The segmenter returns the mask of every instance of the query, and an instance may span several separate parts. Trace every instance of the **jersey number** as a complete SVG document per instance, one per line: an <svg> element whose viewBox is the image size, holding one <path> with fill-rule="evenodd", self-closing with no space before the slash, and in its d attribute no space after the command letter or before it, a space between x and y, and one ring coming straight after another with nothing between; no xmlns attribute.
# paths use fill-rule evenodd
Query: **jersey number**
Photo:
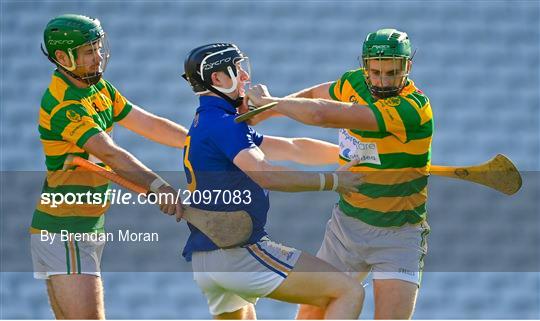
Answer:
<svg viewBox="0 0 540 321"><path fill-rule="evenodd" d="M190 145L191 141L191 137L187 135L185 142L184 157L183 164L184 162L184 167L186 171L187 182L188 184L187 189L192 192L196 189L196 180L194 172L191 164L189 158Z"/></svg>

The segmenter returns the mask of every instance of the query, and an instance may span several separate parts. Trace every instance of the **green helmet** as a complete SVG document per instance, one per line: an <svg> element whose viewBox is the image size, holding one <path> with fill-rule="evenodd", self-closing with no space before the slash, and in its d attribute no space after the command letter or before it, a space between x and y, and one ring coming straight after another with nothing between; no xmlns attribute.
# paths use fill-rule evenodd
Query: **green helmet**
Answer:
<svg viewBox="0 0 540 321"><path fill-rule="evenodd" d="M368 75L367 83L371 93L379 98L385 98L397 95L406 84L408 76L408 63L412 58L412 53L410 41L407 33L399 31L395 29L381 29L368 34L363 44L362 53L362 61ZM396 62L399 61L403 74L395 74L395 78L392 85L386 86L375 86L369 78L369 61L375 59L381 60L388 59L392 59Z"/></svg>
<svg viewBox="0 0 540 321"><path fill-rule="evenodd" d="M387 58L398 57L411 58L411 46L407 33L399 31L395 29L380 29L375 32L369 33L363 44L362 54L362 58L380 58L378 57Z"/></svg>
<svg viewBox="0 0 540 321"><path fill-rule="evenodd" d="M96 43L99 39L104 40L105 33L98 19L92 18L86 16L74 14L65 14L56 17L49 21L44 31L44 43L46 50L44 53L52 62L71 73L77 66L75 62L77 58L77 48L84 45ZM70 58L72 63L71 67L64 66L57 61L54 53L58 50L65 52ZM105 59L108 60L109 54L107 47L104 53ZM103 56L103 50L99 48L95 48ZM82 78L86 80L87 77L74 75L78 78ZM99 72L99 79L104 69ZM106 61L103 64L106 65Z"/></svg>

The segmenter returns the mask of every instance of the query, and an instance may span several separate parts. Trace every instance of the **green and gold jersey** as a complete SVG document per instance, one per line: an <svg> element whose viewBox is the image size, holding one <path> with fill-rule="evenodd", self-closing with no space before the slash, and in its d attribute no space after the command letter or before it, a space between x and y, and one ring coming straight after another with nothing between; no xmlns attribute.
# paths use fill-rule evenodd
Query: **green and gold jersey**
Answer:
<svg viewBox="0 0 540 321"><path fill-rule="evenodd" d="M95 174L70 165L70 159L75 156L92 160L103 166L98 159L90 155L82 148L89 138L101 132L111 133L114 123L124 118L133 106L110 83L102 78L98 83L87 88L77 88L61 72L55 71L50 84L43 96L41 103L38 128L45 156L47 174L40 199L34 212L30 233L38 233L42 230L57 233L63 230L75 233L103 231L104 220L103 215L110 205L105 194L108 188L109 181ZM50 201L53 195L64 195L66 201L56 205ZM46 193L49 201L43 201ZM104 200L100 204L96 204L98 200Z"/></svg>
<svg viewBox="0 0 540 321"><path fill-rule="evenodd" d="M357 158L361 161L351 169L365 174L364 181L358 192L349 196L341 195L339 203L340 209L347 215L359 219L368 224L380 227L402 226L407 223L416 224L426 219L427 184L429 172L433 123L431 106L427 97L409 80L398 96L376 100L372 96L367 86L363 69L347 72L330 86L330 95L335 101L352 102L367 106L374 112L380 131L364 131L352 129L340 129L339 135L340 157L341 165Z"/></svg>

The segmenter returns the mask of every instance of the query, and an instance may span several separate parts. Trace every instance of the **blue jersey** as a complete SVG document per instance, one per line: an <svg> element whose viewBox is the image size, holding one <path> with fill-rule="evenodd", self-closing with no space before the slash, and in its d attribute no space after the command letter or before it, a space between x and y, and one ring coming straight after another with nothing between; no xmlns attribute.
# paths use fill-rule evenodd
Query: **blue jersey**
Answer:
<svg viewBox="0 0 540 321"><path fill-rule="evenodd" d="M232 161L240 151L258 146L262 143L264 137L243 122L238 124L233 121L237 114L236 109L224 99L213 96L201 96L199 106L187 136L184 151L184 168L188 184L188 189L192 191L190 202L192 207L213 211L228 211L245 210L251 217L253 224L253 232L247 244L255 243L267 234L264 229L269 208L269 202L268 191L262 188L237 167ZM209 251L219 249L209 238L192 225L188 224L191 232L182 255L190 262L192 252L201 251Z"/></svg>

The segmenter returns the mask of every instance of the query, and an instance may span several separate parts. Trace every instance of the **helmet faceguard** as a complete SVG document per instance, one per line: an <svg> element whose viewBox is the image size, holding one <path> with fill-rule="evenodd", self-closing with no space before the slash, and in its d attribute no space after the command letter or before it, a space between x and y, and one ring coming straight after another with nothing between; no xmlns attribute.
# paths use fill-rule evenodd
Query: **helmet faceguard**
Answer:
<svg viewBox="0 0 540 321"><path fill-rule="evenodd" d="M398 95L400 91L404 88L407 82L410 68L406 58L399 57L385 58L380 57L378 58L363 59L363 65L366 71L366 80L371 93L378 98L386 98ZM391 71L387 73L384 72L385 68L384 66L387 66L391 64ZM377 68L374 68L373 65L377 65ZM379 86L373 83L381 84ZM377 74L374 76L370 75Z"/></svg>
<svg viewBox="0 0 540 321"><path fill-rule="evenodd" d="M44 33L44 43L46 52L41 45L42 52L48 57L48 59L71 76L90 85L96 84L101 78L106 68L110 55L110 49L106 35L101 26L99 20L79 15L67 14L55 18L50 21L47 26ZM63 51L68 57L70 64L63 64L57 60L56 55L57 50ZM82 58L80 63L77 63L80 54L88 58Z"/></svg>
<svg viewBox="0 0 540 321"><path fill-rule="evenodd" d="M237 77L239 72L246 72L249 78L251 71L248 57L242 53L236 45L225 43L217 43L203 46L193 49L187 56L184 63L184 73L182 76L191 86L194 92L199 95L211 92L218 95L237 107L242 103L243 97L239 97L233 101L227 94L233 93L237 89L238 85ZM225 73L231 78L233 84L228 88L224 88L213 85L211 79L212 73L221 71Z"/></svg>
<svg viewBox="0 0 540 321"><path fill-rule="evenodd" d="M401 90L405 87L409 75L412 58L410 42L406 33L398 31L394 29L381 29L368 35L364 41L362 55L362 64L366 72L366 81L369 89L372 95L378 98L386 98L398 95Z"/></svg>
<svg viewBox="0 0 540 321"><path fill-rule="evenodd" d="M205 57L201 62L199 70L199 73L203 82L207 81L211 83L211 75L213 72L220 71L226 72L233 82L230 88L224 88L213 85L212 86L221 92L226 94L234 92L237 88L238 84L237 79L239 68L244 71L250 76L250 71L249 58L239 51L238 48L231 47L226 49L213 53ZM240 66L236 65L240 62Z"/></svg>

